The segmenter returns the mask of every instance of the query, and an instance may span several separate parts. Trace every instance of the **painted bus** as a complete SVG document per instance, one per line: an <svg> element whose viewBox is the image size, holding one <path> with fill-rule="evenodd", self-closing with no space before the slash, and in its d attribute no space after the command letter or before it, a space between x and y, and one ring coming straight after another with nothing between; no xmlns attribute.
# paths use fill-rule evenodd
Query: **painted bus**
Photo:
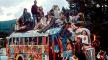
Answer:
<svg viewBox="0 0 108 60"><path fill-rule="evenodd" d="M46 33L39 33L35 30L31 30L26 32L13 32L7 39L6 50L8 58L8 60L49 60L49 35L55 34L61 29L59 28L56 28L48 30Z"/></svg>

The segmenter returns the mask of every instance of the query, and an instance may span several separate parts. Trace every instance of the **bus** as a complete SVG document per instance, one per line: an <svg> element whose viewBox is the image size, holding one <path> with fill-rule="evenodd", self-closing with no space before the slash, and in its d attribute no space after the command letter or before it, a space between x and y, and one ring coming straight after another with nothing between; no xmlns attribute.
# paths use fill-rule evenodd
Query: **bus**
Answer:
<svg viewBox="0 0 108 60"><path fill-rule="evenodd" d="M53 28L55 29L51 29L47 31L44 33L38 33L37 31L33 30L32 30L25 32L13 32L7 39L6 50L8 58L8 60L49 60L49 35L55 34L61 29L59 28Z"/></svg>

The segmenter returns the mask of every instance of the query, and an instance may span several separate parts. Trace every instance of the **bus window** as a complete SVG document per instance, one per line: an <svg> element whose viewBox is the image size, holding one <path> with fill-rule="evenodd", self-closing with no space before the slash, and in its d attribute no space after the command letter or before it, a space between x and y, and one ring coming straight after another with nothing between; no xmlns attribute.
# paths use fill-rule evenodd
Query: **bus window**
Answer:
<svg viewBox="0 0 108 60"><path fill-rule="evenodd" d="M23 45L25 45L25 38L23 37L22 39L23 43L22 41Z"/></svg>
<svg viewBox="0 0 108 60"><path fill-rule="evenodd" d="M19 45L19 38L16 38L16 45Z"/></svg>
<svg viewBox="0 0 108 60"><path fill-rule="evenodd" d="M21 41L21 45L25 45L25 40L24 42L25 39L23 38L25 37L21 38L20 43Z"/></svg>
<svg viewBox="0 0 108 60"><path fill-rule="evenodd" d="M21 43L18 45L23 45L23 38L20 38L19 42Z"/></svg>
<svg viewBox="0 0 108 60"><path fill-rule="evenodd" d="M42 37L38 37L38 45L42 45Z"/></svg>
<svg viewBox="0 0 108 60"><path fill-rule="evenodd" d="M17 44L15 42L15 38L13 38L12 43L13 45Z"/></svg>
<svg viewBox="0 0 108 60"><path fill-rule="evenodd" d="M29 39L29 45L34 45L34 39L35 38L31 37Z"/></svg>
<svg viewBox="0 0 108 60"><path fill-rule="evenodd" d="M25 45L29 45L28 44L29 39L27 38L25 38Z"/></svg>
<svg viewBox="0 0 108 60"><path fill-rule="evenodd" d="M32 43L32 39L33 38L29 37L29 45L33 44Z"/></svg>
<svg viewBox="0 0 108 60"><path fill-rule="evenodd" d="M30 38L32 39L31 42L32 45L34 45L34 37Z"/></svg>
<svg viewBox="0 0 108 60"><path fill-rule="evenodd" d="M34 45L37 45L37 38L36 37L32 40L34 41Z"/></svg>
<svg viewBox="0 0 108 60"><path fill-rule="evenodd" d="M49 38L47 36L46 39L46 44L50 43L48 42Z"/></svg>

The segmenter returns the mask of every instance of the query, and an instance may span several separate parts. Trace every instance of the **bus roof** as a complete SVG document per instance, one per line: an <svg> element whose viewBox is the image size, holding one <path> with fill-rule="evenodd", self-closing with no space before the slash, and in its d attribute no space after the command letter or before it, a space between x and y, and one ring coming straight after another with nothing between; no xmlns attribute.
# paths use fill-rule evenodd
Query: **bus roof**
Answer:
<svg viewBox="0 0 108 60"><path fill-rule="evenodd" d="M61 28L55 28L47 30L45 33L38 33L37 30L32 30L25 32L21 33L23 32L14 32L9 36L10 38L13 37L33 37L42 36L46 36L58 33L59 32Z"/></svg>

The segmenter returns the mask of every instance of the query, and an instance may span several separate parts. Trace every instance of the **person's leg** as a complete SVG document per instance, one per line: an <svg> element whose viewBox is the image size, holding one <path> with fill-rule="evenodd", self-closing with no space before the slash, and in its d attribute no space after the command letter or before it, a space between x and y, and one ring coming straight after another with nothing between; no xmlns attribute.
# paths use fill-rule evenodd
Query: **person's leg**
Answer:
<svg viewBox="0 0 108 60"><path fill-rule="evenodd" d="M33 26L34 28L37 23L37 20L36 15L33 14Z"/></svg>
<svg viewBox="0 0 108 60"><path fill-rule="evenodd" d="M63 50L66 51L66 38L63 38L62 41Z"/></svg>

